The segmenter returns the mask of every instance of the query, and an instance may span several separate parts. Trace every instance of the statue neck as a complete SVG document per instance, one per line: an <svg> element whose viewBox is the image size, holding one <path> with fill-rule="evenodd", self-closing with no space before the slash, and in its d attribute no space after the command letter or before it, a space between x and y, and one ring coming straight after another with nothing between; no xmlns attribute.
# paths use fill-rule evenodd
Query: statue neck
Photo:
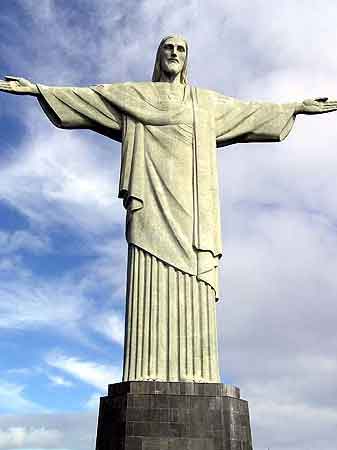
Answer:
<svg viewBox="0 0 337 450"><path fill-rule="evenodd" d="M176 74L174 73L168 73L162 72L161 74L160 81L163 82L167 82L172 84L177 85L181 84L180 78L181 76L180 72Z"/></svg>

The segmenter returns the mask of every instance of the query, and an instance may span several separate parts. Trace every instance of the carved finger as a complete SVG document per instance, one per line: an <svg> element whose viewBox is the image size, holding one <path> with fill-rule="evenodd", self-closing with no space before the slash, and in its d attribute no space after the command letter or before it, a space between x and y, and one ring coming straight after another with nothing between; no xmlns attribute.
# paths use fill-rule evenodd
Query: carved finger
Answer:
<svg viewBox="0 0 337 450"><path fill-rule="evenodd" d="M0 84L1 88L6 88L11 90L15 89L19 87L21 87L20 83L19 83L15 81L2 81Z"/></svg>
<svg viewBox="0 0 337 450"><path fill-rule="evenodd" d="M326 112L330 112L337 111L337 106L333 106L335 107L330 107L323 110Z"/></svg>
<svg viewBox="0 0 337 450"><path fill-rule="evenodd" d="M0 86L5 88L12 89L13 89L14 85L13 87L13 82L2 82L1 84L0 82Z"/></svg>
<svg viewBox="0 0 337 450"><path fill-rule="evenodd" d="M330 102L324 105L321 106L324 108L328 108L326 109L332 108L336 108L337 106L337 102Z"/></svg>
<svg viewBox="0 0 337 450"><path fill-rule="evenodd" d="M318 97L320 98L316 98L315 101L320 102L326 102L328 99L328 97Z"/></svg>

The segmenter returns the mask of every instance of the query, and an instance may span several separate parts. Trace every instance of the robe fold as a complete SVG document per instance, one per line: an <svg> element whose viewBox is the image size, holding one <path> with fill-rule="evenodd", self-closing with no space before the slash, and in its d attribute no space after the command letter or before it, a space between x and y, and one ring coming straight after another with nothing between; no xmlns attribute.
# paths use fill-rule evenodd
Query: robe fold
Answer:
<svg viewBox="0 0 337 450"><path fill-rule="evenodd" d="M133 247L131 258L135 262L135 248L174 269L175 273L193 277L204 286L213 290L214 298L218 298L218 265L222 252L216 148L240 142L281 141L289 134L294 122L295 104L278 104L240 101L215 92L186 86L182 100L174 94L174 88L168 83L130 83L101 85L85 88L55 88L38 85L40 104L51 121L59 128L87 128L107 136L122 143L122 150L119 194L127 211L126 236L129 245ZM164 379L172 381L182 379L213 381L218 379L218 368L214 367L213 374L193 371L189 373L173 369L176 378L170 378L168 366L162 370L163 376L159 377L158 372L149 374L150 359L142 365L148 369L140 374L136 369L124 379ZM127 358L131 358L131 328L126 337L126 344L129 348ZM210 355L207 367L216 366L217 356ZM207 290L207 301L202 296L199 303L207 306L211 295ZM206 333L217 334L213 326ZM128 276L128 287L135 281ZM199 340L201 347L197 352L202 353L203 343Z"/></svg>
<svg viewBox="0 0 337 450"><path fill-rule="evenodd" d="M211 91L186 87L185 99L181 102L168 99L167 83L124 83L96 86L89 88L50 88L39 85L41 105L53 123L60 128L88 128L122 142L122 155L119 196L123 198L127 213L126 237L129 243L138 246L176 268L208 282L218 294L216 269L222 252L216 153L216 148L240 142L280 141L288 135L294 122L294 104L279 105L270 103L240 101Z"/></svg>

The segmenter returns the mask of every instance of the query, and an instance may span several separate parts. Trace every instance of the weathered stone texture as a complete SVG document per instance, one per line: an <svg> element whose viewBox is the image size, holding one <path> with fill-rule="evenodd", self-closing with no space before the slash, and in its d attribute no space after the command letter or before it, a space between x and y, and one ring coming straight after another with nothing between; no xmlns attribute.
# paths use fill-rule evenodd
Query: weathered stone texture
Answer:
<svg viewBox="0 0 337 450"><path fill-rule="evenodd" d="M252 450L252 445L248 407L248 403L240 398L240 394L238 389L218 383L184 383L150 382L127 382L110 385L108 396L101 399L98 426L96 450Z"/></svg>

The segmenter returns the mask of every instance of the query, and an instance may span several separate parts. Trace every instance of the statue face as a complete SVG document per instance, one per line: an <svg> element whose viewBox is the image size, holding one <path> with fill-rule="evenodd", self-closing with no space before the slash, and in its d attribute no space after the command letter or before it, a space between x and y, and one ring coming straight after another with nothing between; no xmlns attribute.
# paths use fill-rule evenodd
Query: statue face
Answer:
<svg viewBox="0 0 337 450"><path fill-rule="evenodd" d="M170 38L165 41L161 48L160 55L160 60L161 68L164 73L171 75L176 75L180 73L183 69L186 58L186 45L184 41L180 39L176 38Z"/></svg>

